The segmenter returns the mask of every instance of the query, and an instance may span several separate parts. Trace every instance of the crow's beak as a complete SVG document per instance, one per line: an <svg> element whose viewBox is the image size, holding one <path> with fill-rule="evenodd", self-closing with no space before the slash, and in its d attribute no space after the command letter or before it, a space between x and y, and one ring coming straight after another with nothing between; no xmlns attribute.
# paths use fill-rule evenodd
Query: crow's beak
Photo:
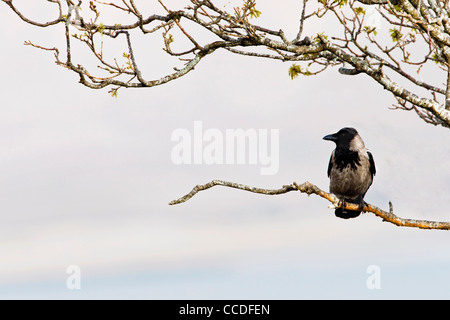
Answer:
<svg viewBox="0 0 450 320"><path fill-rule="evenodd" d="M323 139L326 140L332 141L336 142L338 139L335 134L331 134L324 136Z"/></svg>

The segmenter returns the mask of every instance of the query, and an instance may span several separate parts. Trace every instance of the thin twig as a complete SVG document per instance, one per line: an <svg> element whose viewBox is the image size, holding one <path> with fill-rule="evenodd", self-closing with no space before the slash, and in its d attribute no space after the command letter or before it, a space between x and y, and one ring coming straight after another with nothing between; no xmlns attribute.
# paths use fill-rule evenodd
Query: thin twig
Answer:
<svg viewBox="0 0 450 320"><path fill-rule="evenodd" d="M306 5L307 0L303 0L302 8L302 12L301 14L299 30L295 39L294 42L295 43L299 41L300 41L303 31L303 27L305 19Z"/></svg>

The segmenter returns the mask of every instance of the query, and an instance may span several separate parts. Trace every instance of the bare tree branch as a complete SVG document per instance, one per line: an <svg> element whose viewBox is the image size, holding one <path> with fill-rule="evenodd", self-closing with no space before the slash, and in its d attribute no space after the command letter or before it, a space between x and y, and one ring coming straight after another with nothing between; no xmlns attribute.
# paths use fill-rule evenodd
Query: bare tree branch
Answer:
<svg viewBox="0 0 450 320"><path fill-rule="evenodd" d="M54 20L42 23L31 20L24 16L13 4L13 0L2 0L5 4L9 6L13 12L17 14L17 16L25 22L32 25L40 27L46 27L54 25L64 21L64 19L62 13L61 4L59 1L55 1L47 0L49 2L55 3L58 5L59 9L59 17Z"/></svg>
<svg viewBox="0 0 450 320"><path fill-rule="evenodd" d="M353 76L367 75L392 94L396 100L400 99L410 106L399 108L403 110L413 110L428 123L450 127L450 79L450 6L448 2L431 0L319 0L313 3L302 0L297 36L291 41L287 39L283 30L255 24L260 13L255 0L242 0L242 6L230 8L231 4L216 6L216 0L190 0L183 3L183 7L172 9L162 0L158 0L164 14L143 14L148 4L142 3L138 5L132 0L89 1L89 5L67 0L44 0L57 8L56 18L46 22L37 22L26 17L14 4L16 0L1 0L25 23L41 27L51 27L61 22L65 24L66 48L65 62L57 56L56 63L78 74L83 85L93 89L112 87L110 91L114 96L119 88L141 88L158 86L183 77L193 70L204 57L222 49L235 54L283 61L302 62L294 65L288 71L292 79L300 75L310 76L323 72L330 67L338 66L341 74ZM139 68L145 65L133 51L133 43L137 31L146 36L160 35L164 44L163 52L179 59L183 66L172 66L166 74L155 78ZM97 44L103 35L117 41L116 47L125 49L129 65L124 67L119 66L116 59L108 62ZM86 44L100 65L95 72L88 70L86 63L82 61L75 63L77 56L71 43L76 41ZM104 7L117 11L128 13L137 20L110 24L100 23ZM319 23L314 25L316 29L313 34L304 35L308 23L314 19L321 19L339 23L340 27L335 30L322 30ZM388 24L391 28L386 31L368 22L375 14L380 21ZM174 33L188 41L183 41L179 48L173 50ZM210 35L206 40L198 35L200 29ZM33 43L33 47L46 50L44 46ZM419 73L424 74L426 68L428 77L422 79ZM82 33L70 34L74 28ZM125 33L125 42L119 35ZM419 68L411 71L411 67Z"/></svg>
<svg viewBox="0 0 450 320"><path fill-rule="evenodd" d="M294 41L294 43L298 43L301 39L303 31L303 29L306 13L306 4L307 0L303 0L302 5L302 9L300 21L299 30L296 37Z"/></svg>
<svg viewBox="0 0 450 320"><path fill-rule="evenodd" d="M215 186L223 186L247 191L260 194L269 195L275 195L284 194L293 191L299 191L308 195L315 194L331 202L332 203L331 208L337 208L342 206L342 204L336 196L330 193L325 192L315 185L308 182L302 184L298 184L295 182L289 185L285 185L278 189L266 189L254 187L236 183L219 180L214 180L206 184L195 186L188 194L178 199L171 201L169 205L181 204L189 200L199 192L209 189ZM419 228L424 229L431 229L450 230L450 222L441 222L424 220L408 219L400 218L393 213L393 208L392 203L389 203L390 210L388 212L370 204L366 204L363 209L363 212L371 212L383 219L384 221L392 223L398 226ZM345 209L352 210L359 210L359 204L345 203Z"/></svg>
<svg viewBox="0 0 450 320"><path fill-rule="evenodd" d="M368 5L386 4L389 2L386 0L358 0L358 2Z"/></svg>
<svg viewBox="0 0 450 320"><path fill-rule="evenodd" d="M445 106L447 110L450 110L450 66L448 69L447 77L446 94L446 99Z"/></svg>

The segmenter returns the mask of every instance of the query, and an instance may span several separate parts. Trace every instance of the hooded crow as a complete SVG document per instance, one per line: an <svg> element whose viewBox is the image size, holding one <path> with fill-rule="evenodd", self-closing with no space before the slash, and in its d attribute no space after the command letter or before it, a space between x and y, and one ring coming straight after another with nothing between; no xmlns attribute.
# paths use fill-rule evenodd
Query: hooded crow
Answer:
<svg viewBox="0 0 450 320"><path fill-rule="evenodd" d="M336 143L336 148L332 152L327 172L330 179L330 192L334 194L340 199L343 205L346 201L360 205L361 210L365 203L363 199L372 182L376 172L374 160L372 155L366 148L362 139L354 128L345 127L333 134L327 135L322 139L332 141ZM362 210L356 211L338 208L334 211L336 216L345 219L358 217Z"/></svg>

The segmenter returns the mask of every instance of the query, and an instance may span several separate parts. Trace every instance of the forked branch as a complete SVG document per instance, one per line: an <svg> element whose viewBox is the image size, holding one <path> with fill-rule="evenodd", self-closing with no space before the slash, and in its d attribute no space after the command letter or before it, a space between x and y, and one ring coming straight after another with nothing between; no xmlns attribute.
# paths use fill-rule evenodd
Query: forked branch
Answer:
<svg viewBox="0 0 450 320"><path fill-rule="evenodd" d="M173 205L183 203L189 200L199 192L217 186L223 186L266 195L278 195L293 191L299 191L308 195L315 194L326 199L333 204L329 207L336 208L342 206L342 204L336 196L330 193L325 192L315 185L308 182L301 184L294 182L292 184L283 186L279 189L266 189L254 187L236 183L219 180L214 180L206 184L195 186L188 194L178 199L171 201L168 205ZM424 229L431 229L450 230L450 222L441 222L424 220L408 219L400 218L393 213L393 207L391 202L389 202L389 212L383 210L370 204L366 204L362 212L371 212L383 219L383 220L394 224L398 226L419 228ZM344 208L351 210L358 210L359 206L356 204L350 203L346 203Z"/></svg>

